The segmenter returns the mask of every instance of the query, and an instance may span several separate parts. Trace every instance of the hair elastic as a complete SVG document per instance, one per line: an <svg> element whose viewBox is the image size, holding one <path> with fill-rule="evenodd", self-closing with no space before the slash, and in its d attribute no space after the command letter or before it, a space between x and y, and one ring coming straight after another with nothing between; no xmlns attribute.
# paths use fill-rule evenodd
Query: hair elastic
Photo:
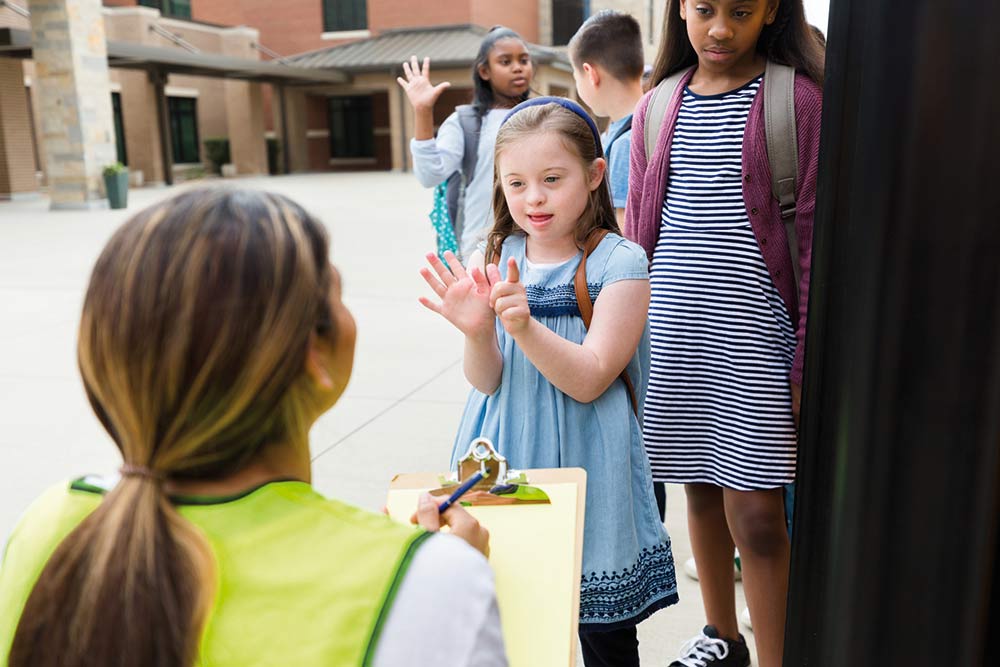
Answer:
<svg viewBox="0 0 1000 667"><path fill-rule="evenodd" d="M594 121L588 113L578 104L569 99L560 97L548 96L543 97L536 97L520 103L511 110L505 117L501 123L501 127L516 114L522 110L531 107L554 103L576 114L586 121L594 137L597 157L604 157L602 143L600 139L600 133Z"/></svg>
<svg viewBox="0 0 1000 667"><path fill-rule="evenodd" d="M119 471L122 477L138 477L150 480L156 482L162 482L165 478L165 474L161 472L153 470L147 467L126 463L120 467Z"/></svg>

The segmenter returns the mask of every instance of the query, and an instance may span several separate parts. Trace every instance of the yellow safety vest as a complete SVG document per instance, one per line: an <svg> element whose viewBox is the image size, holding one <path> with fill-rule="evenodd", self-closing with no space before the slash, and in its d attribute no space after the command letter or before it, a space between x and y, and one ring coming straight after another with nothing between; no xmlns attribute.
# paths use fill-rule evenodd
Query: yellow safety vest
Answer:
<svg viewBox="0 0 1000 667"><path fill-rule="evenodd" d="M380 632L399 585L417 548L431 534L320 495L308 483L279 480L232 498L175 498L179 512L204 532L216 556L218 581L213 609L205 627L198 664L208 667L250 667L259 665L344 666L371 665ZM65 536L98 506L106 489L88 479L51 488L30 507L9 540L0 569L0 667L5 667L16 627L26 601L46 561Z"/></svg>

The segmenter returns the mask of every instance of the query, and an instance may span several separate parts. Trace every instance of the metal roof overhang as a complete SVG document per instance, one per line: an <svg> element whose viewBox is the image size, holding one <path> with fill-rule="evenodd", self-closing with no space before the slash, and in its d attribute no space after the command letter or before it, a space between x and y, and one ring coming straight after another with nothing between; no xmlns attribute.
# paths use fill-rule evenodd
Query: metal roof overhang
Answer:
<svg viewBox="0 0 1000 667"><path fill-rule="evenodd" d="M402 61L390 63L382 63L371 65L353 65L340 67L343 71L349 74L360 74L390 71L401 70ZM470 69L474 63L473 58L463 60L437 60L433 62L433 68L437 71L452 69ZM533 57L536 64L548 65L559 70L572 73L572 66L554 59Z"/></svg>
<svg viewBox="0 0 1000 667"><path fill-rule="evenodd" d="M284 65L271 61L261 61L209 54L195 53L128 42L108 41L107 48L109 67L148 70L159 70L163 72L287 85L308 85L349 83L351 76L342 71L327 69L314 69ZM31 58L31 31L9 28L0 28L0 57Z"/></svg>

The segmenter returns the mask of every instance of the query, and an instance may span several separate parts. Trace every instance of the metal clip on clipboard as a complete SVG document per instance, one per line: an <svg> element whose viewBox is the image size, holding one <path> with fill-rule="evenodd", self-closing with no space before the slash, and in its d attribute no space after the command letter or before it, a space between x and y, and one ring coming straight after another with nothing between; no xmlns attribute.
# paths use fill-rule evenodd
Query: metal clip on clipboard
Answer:
<svg viewBox="0 0 1000 667"><path fill-rule="evenodd" d="M439 479L442 487L429 491L434 496L448 496L464 480L479 472L483 472L484 478L462 497L461 504L476 506L538 504L551 504L547 494L539 488L530 486L526 474L508 467L506 458L497 452L492 442L486 438L480 437L470 443L468 450L458 461L456 470L452 471L448 477Z"/></svg>

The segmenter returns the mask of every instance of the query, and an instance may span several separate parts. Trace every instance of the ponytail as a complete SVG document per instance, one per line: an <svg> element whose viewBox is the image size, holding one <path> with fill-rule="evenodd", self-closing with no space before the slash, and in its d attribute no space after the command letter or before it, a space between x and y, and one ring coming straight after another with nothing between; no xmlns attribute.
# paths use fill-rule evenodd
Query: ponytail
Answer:
<svg viewBox="0 0 1000 667"><path fill-rule="evenodd" d="M195 663L201 633L214 591L214 561L205 537L173 508L162 488L162 483L150 477L125 476L91 515L63 540L47 563L22 612L9 657L9 667L189 667Z"/></svg>

